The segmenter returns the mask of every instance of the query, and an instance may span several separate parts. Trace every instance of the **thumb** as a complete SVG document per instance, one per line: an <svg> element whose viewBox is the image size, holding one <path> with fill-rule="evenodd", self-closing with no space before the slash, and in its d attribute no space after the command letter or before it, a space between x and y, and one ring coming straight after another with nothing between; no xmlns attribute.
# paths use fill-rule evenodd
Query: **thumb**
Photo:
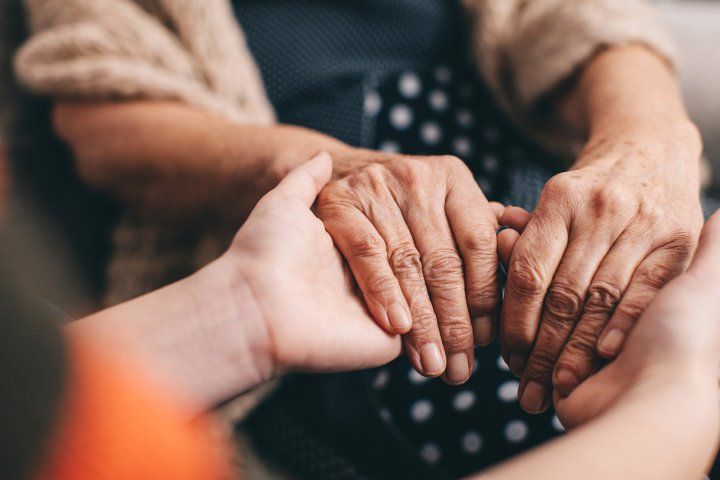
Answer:
<svg viewBox="0 0 720 480"><path fill-rule="evenodd" d="M716 212L706 223L702 231L698 247L688 271L693 274L712 283L710 284L715 285L720 277L720 212Z"/></svg>
<svg viewBox="0 0 720 480"><path fill-rule="evenodd" d="M295 198L299 199L309 207L313 204L318 194L331 178L332 172L332 160L330 156L327 152L320 152L307 162L294 169L282 180L278 186L266 196L270 198L276 197L289 198Z"/></svg>

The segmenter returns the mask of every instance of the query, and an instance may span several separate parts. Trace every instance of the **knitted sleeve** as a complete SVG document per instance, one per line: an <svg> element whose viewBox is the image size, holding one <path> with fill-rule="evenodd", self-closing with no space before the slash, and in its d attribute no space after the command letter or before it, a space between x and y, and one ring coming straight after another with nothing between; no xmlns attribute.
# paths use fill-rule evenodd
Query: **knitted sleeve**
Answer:
<svg viewBox="0 0 720 480"><path fill-rule="evenodd" d="M24 0L32 35L19 51L15 59L15 70L20 83L34 92L56 98L93 99L141 99L178 100L222 115L234 121L262 124L272 123L273 115L263 91L255 66L250 60L234 58L230 65L225 62L225 70L213 68L217 44L224 40L226 50L244 50L244 41L239 30L231 31L230 18L222 24L207 25L227 12L211 11L200 18L187 19L198 24L194 32L184 31L163 5L166 0ZM183 0L174 4L202 5L206 2ZM222 2L206 0L208 4L222 7ZM216 42L218 30L227 35ZM198 53L207 53L207 58L199 58ZM204 32L198 39L197 32ZM237 73L231 81L231 73Z"/></svg>
<svg viewBox="0 0 720 480"><path fill-rule="evenodd" d="M676 55L674 43L664 29L654 10L646 0L462 0L472 16L473 30L473 44L478 65L486 80L499 96L502 102L520 116L528 116L536 104L579 70L595 54L604 47L625 44L643 44L657 52L671 64L675 63Z"/></svg>

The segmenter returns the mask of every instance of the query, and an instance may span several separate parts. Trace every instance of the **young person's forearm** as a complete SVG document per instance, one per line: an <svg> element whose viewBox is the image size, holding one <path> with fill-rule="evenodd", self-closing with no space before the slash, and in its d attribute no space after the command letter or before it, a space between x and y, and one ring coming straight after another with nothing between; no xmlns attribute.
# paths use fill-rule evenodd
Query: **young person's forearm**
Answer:
<svg viewBox="0 0 720 480"><path fill-rule="evenodd" d="M717 385L708 380L708 374L701 377L689 375L678 377L677 381L646 385L640 390L627 393L617 405L597 419L557 440L502 465L476 478L494 480L528 478L553 480L626 478L656 480L696 480L710 466L716 450L719 427Z"/></svg>
<svg viewBox="0 0 720 480"><path fill-rule="evenodd" d="M344 144L327 136L298 127L237 125L222 118L179 103L163 102L120 102L112 103L58 104L55 109L54 122L56 131L72 148L80 174L92 185L117 197L142 212L161 212L163 218L212 218L218 216L238 220L252 208L260 197L274 186L292 168L321 150L332 152L347 149Z"/></svg>
<svg viewBox="0 0 720 480"><path fill-rule="evenodd" d="M93 344L105 346L111 351L123 352L130 367L149 374L150 378L190 404L198 412L216 405L269 379L273 374L271 351L263 317L236 267L228 264L221 258L190 277L167 287L75 322L66 328L68 334L89 338Z"/></svg>

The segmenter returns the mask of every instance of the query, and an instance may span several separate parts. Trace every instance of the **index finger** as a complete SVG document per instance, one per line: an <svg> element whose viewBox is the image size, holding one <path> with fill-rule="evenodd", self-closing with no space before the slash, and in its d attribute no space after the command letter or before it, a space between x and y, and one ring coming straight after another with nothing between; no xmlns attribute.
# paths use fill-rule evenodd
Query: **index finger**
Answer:
<svg viewBox="0 0 720 480"><path fill-rule="evenodd" d="M546 294L557 268L561 261L568 242L568 224L560 213L541 209L534 214L514 248L510 262L501 318L500 337L502 354L515 376L521 375L535 339Z"/></svg>

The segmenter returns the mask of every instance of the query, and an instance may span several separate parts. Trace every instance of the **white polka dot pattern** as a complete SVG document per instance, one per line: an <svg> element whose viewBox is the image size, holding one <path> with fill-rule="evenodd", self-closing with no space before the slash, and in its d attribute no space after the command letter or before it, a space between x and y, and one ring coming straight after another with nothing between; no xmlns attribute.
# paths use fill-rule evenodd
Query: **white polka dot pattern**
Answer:
<svg viewBox="0 0 720 480"><path fill-rule="evenodd" d="M473 151L473 145L472 141L468 138L463 136L460 136L455 138L453 142L453 149L455 154L462 158L467 157L471 155Z"/></svg>
<svg viewBox="0 0 720 480"><path fill-rule="evenodd" d="M475 432L466 432L461 439L461 447L464 452L471 455L476 454L482 449L482 438L479 433Z"/></svg>
<svg viewBox="0 0 720 480"><path fill-rule="evenodd" d="M440 127L437 123L433 122L426 122L421 128L420 134L421 138L426 144L431 145L435 145L441 141L442 137L442 131Z"/></svg>
<svg viewBox="0 0 720 480"><path fill-rule="evenodd" d="M379 146L379 150L389 153L399 153L401 149L400 145L397 142L389 140L382 142Z"/></svg>
<svg viewBox="0 0 720 480"><path fill-rule="evenodd" d="M454 398L453 401L453 408L458 412L462 412L466 411L470 409L475 405L476 401L476 397L475 393L469 390L459 392Z"/></svg>
<svg viewBox="0 0 720 480"><path fill-rule="evenodd" d="M419 454L422 459L429 464L433 465L437 463L441 458L441 453L440 449L438 445L433 443L428 443L423 446L420 450Z"/></svg>
<svg viewBox="0 0 720 480"><path fill-rule="evenodd" d="M412 125L413 121L413 114L409 107L405 105L395 105L390 112L390 122L396 129L401 130L407 130Z"/></svg>
<svg viewBox="0 0 720 480"><path fill-rule="evenodd" d="M442 112L448 108L449 100L447 95L444 91L440 90L435 90L430 93L428 99L429 103L432 108L437 112Z"/></svg>
<svg viewBox="0 0 720 480"><path fill-rule="evenodd" d="M366 115L374 117L378 115L382 108L382 100L380 96L377 91L371 91L366 93L364 103L364 107Z"/></svg>
<svg viewBox="0 0 720 480"><path fill-rule="evenodd" d="M507 424L504 430L504 434L507 440L512 443L519 443L525 440L528 434L528 426L524 421L520 420L514 420Z"/></svg>
<svg viewBox="0 0 720 480"><path fill-rule="evenodd" d="M400 76L399 81L399 90L401 94L405 97L409 99L414 99L420 94L422 87L420 80L416 74L411 72L406 72Z"/></svg>
<svg viewBox="0 0 720 480"><path fill-rule="evenodd" d="M517 401L518 397L518 392L519 382L514 380L513 380L502 383L498 389L498 397L502 402L508 403Z"/></svg>
<svg viewBox="0 0 720 480"><path fill-rule="evenodd" d="M502 357L503 356L498 356L497 361L496 363L499 369L506 372L509 371L509 367Z"/></svg>
<svg viewBox="0 0 720 480"><path fill-rule="evenodd" d="M376 390L381 390L386 386L390 379L390 372L384 369L377 372L372 382L372 387Z"/></svg>
<svg viewBox="0 0 720 480"><path fill-rule="evenodd" d="M408 379L412 384L416 385L420 385L425 383L429 381L429 378L423 376L419 373L413 368L410 368L408 372Z"/></svg>
<svg viewBox="0 0 720 480"><path fill-rule="evenodd" d="M432 417L434 409L433 404L428 400L423 399L415 402L412 406L410 412L411 418L417 423L422 423L428 421Z"/></svg>

